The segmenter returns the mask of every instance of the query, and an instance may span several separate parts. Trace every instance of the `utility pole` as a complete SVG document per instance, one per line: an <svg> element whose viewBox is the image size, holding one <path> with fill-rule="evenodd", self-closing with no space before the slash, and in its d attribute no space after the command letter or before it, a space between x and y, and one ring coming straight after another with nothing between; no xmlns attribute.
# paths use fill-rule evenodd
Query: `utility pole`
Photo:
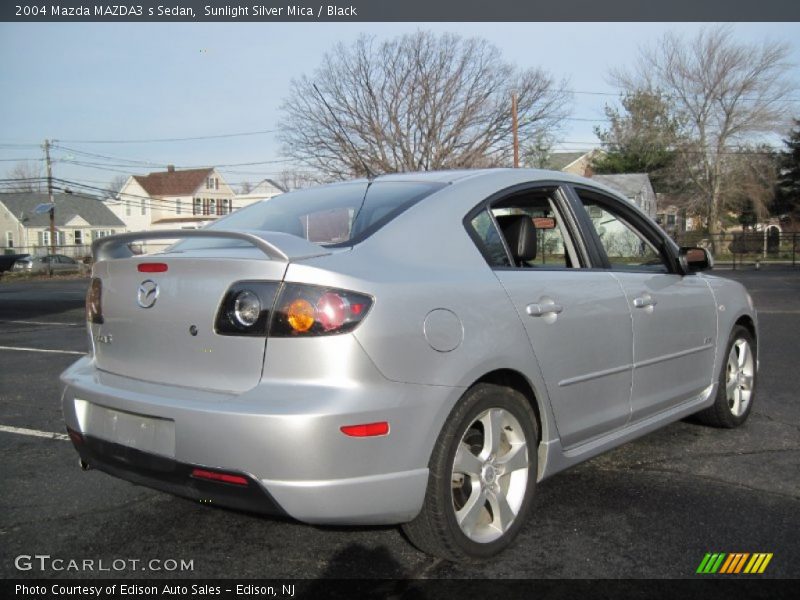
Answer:
<svg viewBox="0 0 800 600"><path fill-rule="evenodd" d="M512 92L512 119L513 141L514 162L513 164L514 168L519 168L519 151L518 128L517 105L517 97L516 92Z"/></svg>
<svg viewBox="0 0 800 600"><path fill-rule="evenodd" d="M52 171L50 155L50 142L46 138L44 146L46 159L47 177L47 183L49 200L51 207L49 211L50 229L50 254L55 255L56 240L55 217L55 209L52 180ZM53 277L52 256L48 262L49 277Z"/></svg>

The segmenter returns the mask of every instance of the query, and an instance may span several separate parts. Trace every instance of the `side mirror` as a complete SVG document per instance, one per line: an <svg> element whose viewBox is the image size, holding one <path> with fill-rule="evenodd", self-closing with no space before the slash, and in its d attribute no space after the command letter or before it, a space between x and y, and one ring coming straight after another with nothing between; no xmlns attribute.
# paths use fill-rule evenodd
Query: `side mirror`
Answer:
<svg viewBox="0 0 800 600"><path fill-rule="evenodd" d="M684 273L689 274L712 269L714 265L714 261L713 257L707 249L698 247L681 247L679 258Z"/></svg>

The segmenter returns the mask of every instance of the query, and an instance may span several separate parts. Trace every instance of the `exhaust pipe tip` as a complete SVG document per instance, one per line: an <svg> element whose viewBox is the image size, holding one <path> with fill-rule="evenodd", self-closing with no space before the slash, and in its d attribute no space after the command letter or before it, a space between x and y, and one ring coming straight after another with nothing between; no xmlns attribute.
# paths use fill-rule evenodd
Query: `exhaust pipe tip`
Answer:
<svg viewBox="0 0 800 600"><path fill-rule="evenodd" d="M85 461L83 459L79 459L79 465L81 470L83 471L87 471L91 469L90 465Z"/></svg>

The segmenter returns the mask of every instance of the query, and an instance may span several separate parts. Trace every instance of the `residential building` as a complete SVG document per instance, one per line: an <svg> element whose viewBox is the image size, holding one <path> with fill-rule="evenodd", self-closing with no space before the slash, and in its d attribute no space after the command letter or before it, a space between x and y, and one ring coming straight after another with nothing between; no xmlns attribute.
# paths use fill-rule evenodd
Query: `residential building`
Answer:
<svg viewBox="0 0 800 600"><path fill-rule="evenodd" d="M657 212L657 199L649 177L646 173L641 173L629 174L614 174L592 175L592 180L602 184L622 194L633 204L640 208L649 216L655 220Z"/></svg>
<svg viewBox="0 0 800 600"><path fill-rule="evenodd" d="M210 168L179 170L170 165L165 172L153 172L145 176L137 175L131 176L114 199L107 200L108 206L127 226L131 231L184 228L192 229L201 227L241 207L236 201L235 193L216 169Z"/></svg>
<svg viewBox="0 0 800 600"><path fill-rule="evenodd" d="M287 192L280 184L270 179L264 179L247 193L237 195L235 201L237 207L243 207L253 203L271 198L275 196Z"/></svg>
<svg viewBox="0 0 800 600"><path fill-rule="evenodd" d="M126 231L126 225L98 198L82 194L54 193L55 210L54 215L57 252L79 258L89 256L91 243L96 239ZM47 254L51 245L50 215L46 208L37 212L37 206L49 203L48 193L32 192L0 193L0 241L5 253L16 253Z"/></svg>
<svg viewBox="0 0 800 600"><path fill-rule="evenodd" d="M667 194L657 194L658 198L658 205L656 217L656 221L669 235L675 239L688 231L692 231L701 226L701 219L691 213L686 207L686 203Z"/></svg>
<svg viewBox="0 0 800 600"><path fill-rule="evenodd" d="M556 152L549 154L543 168L551 170L556 170L569 173L580 176L591 177L592 175L591 163L593 159L602 150L594 149L586 152Z"/></svg>

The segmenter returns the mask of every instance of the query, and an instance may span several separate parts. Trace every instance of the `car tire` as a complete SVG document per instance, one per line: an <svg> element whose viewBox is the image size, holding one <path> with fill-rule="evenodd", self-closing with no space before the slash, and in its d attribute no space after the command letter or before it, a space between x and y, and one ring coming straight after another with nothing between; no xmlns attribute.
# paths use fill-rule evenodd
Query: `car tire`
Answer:
<svg viewBox="0 0 800 600"><path fill-rule="evenodd" d="M414 545L424 552L453 561L489 557L498 553L510 544L523 524L529 511L536 484L538 451L538 429L535 415L527 398L515 389L482 382L469 389L451 412L438 438L429 463L429 479L422 510L412 522L403 525L403 530Z"/></svg>
<svg viewBox="0 0 800 600"><path fill-rule="evenodd" d="M717 393L713 405L697 414L698 420L707 425L722 428L734 428L743 424L747 419L752 409L756 386L756 343L752 335L746 328L736 325L733 330L727 344L719 376Z"/></svg>

